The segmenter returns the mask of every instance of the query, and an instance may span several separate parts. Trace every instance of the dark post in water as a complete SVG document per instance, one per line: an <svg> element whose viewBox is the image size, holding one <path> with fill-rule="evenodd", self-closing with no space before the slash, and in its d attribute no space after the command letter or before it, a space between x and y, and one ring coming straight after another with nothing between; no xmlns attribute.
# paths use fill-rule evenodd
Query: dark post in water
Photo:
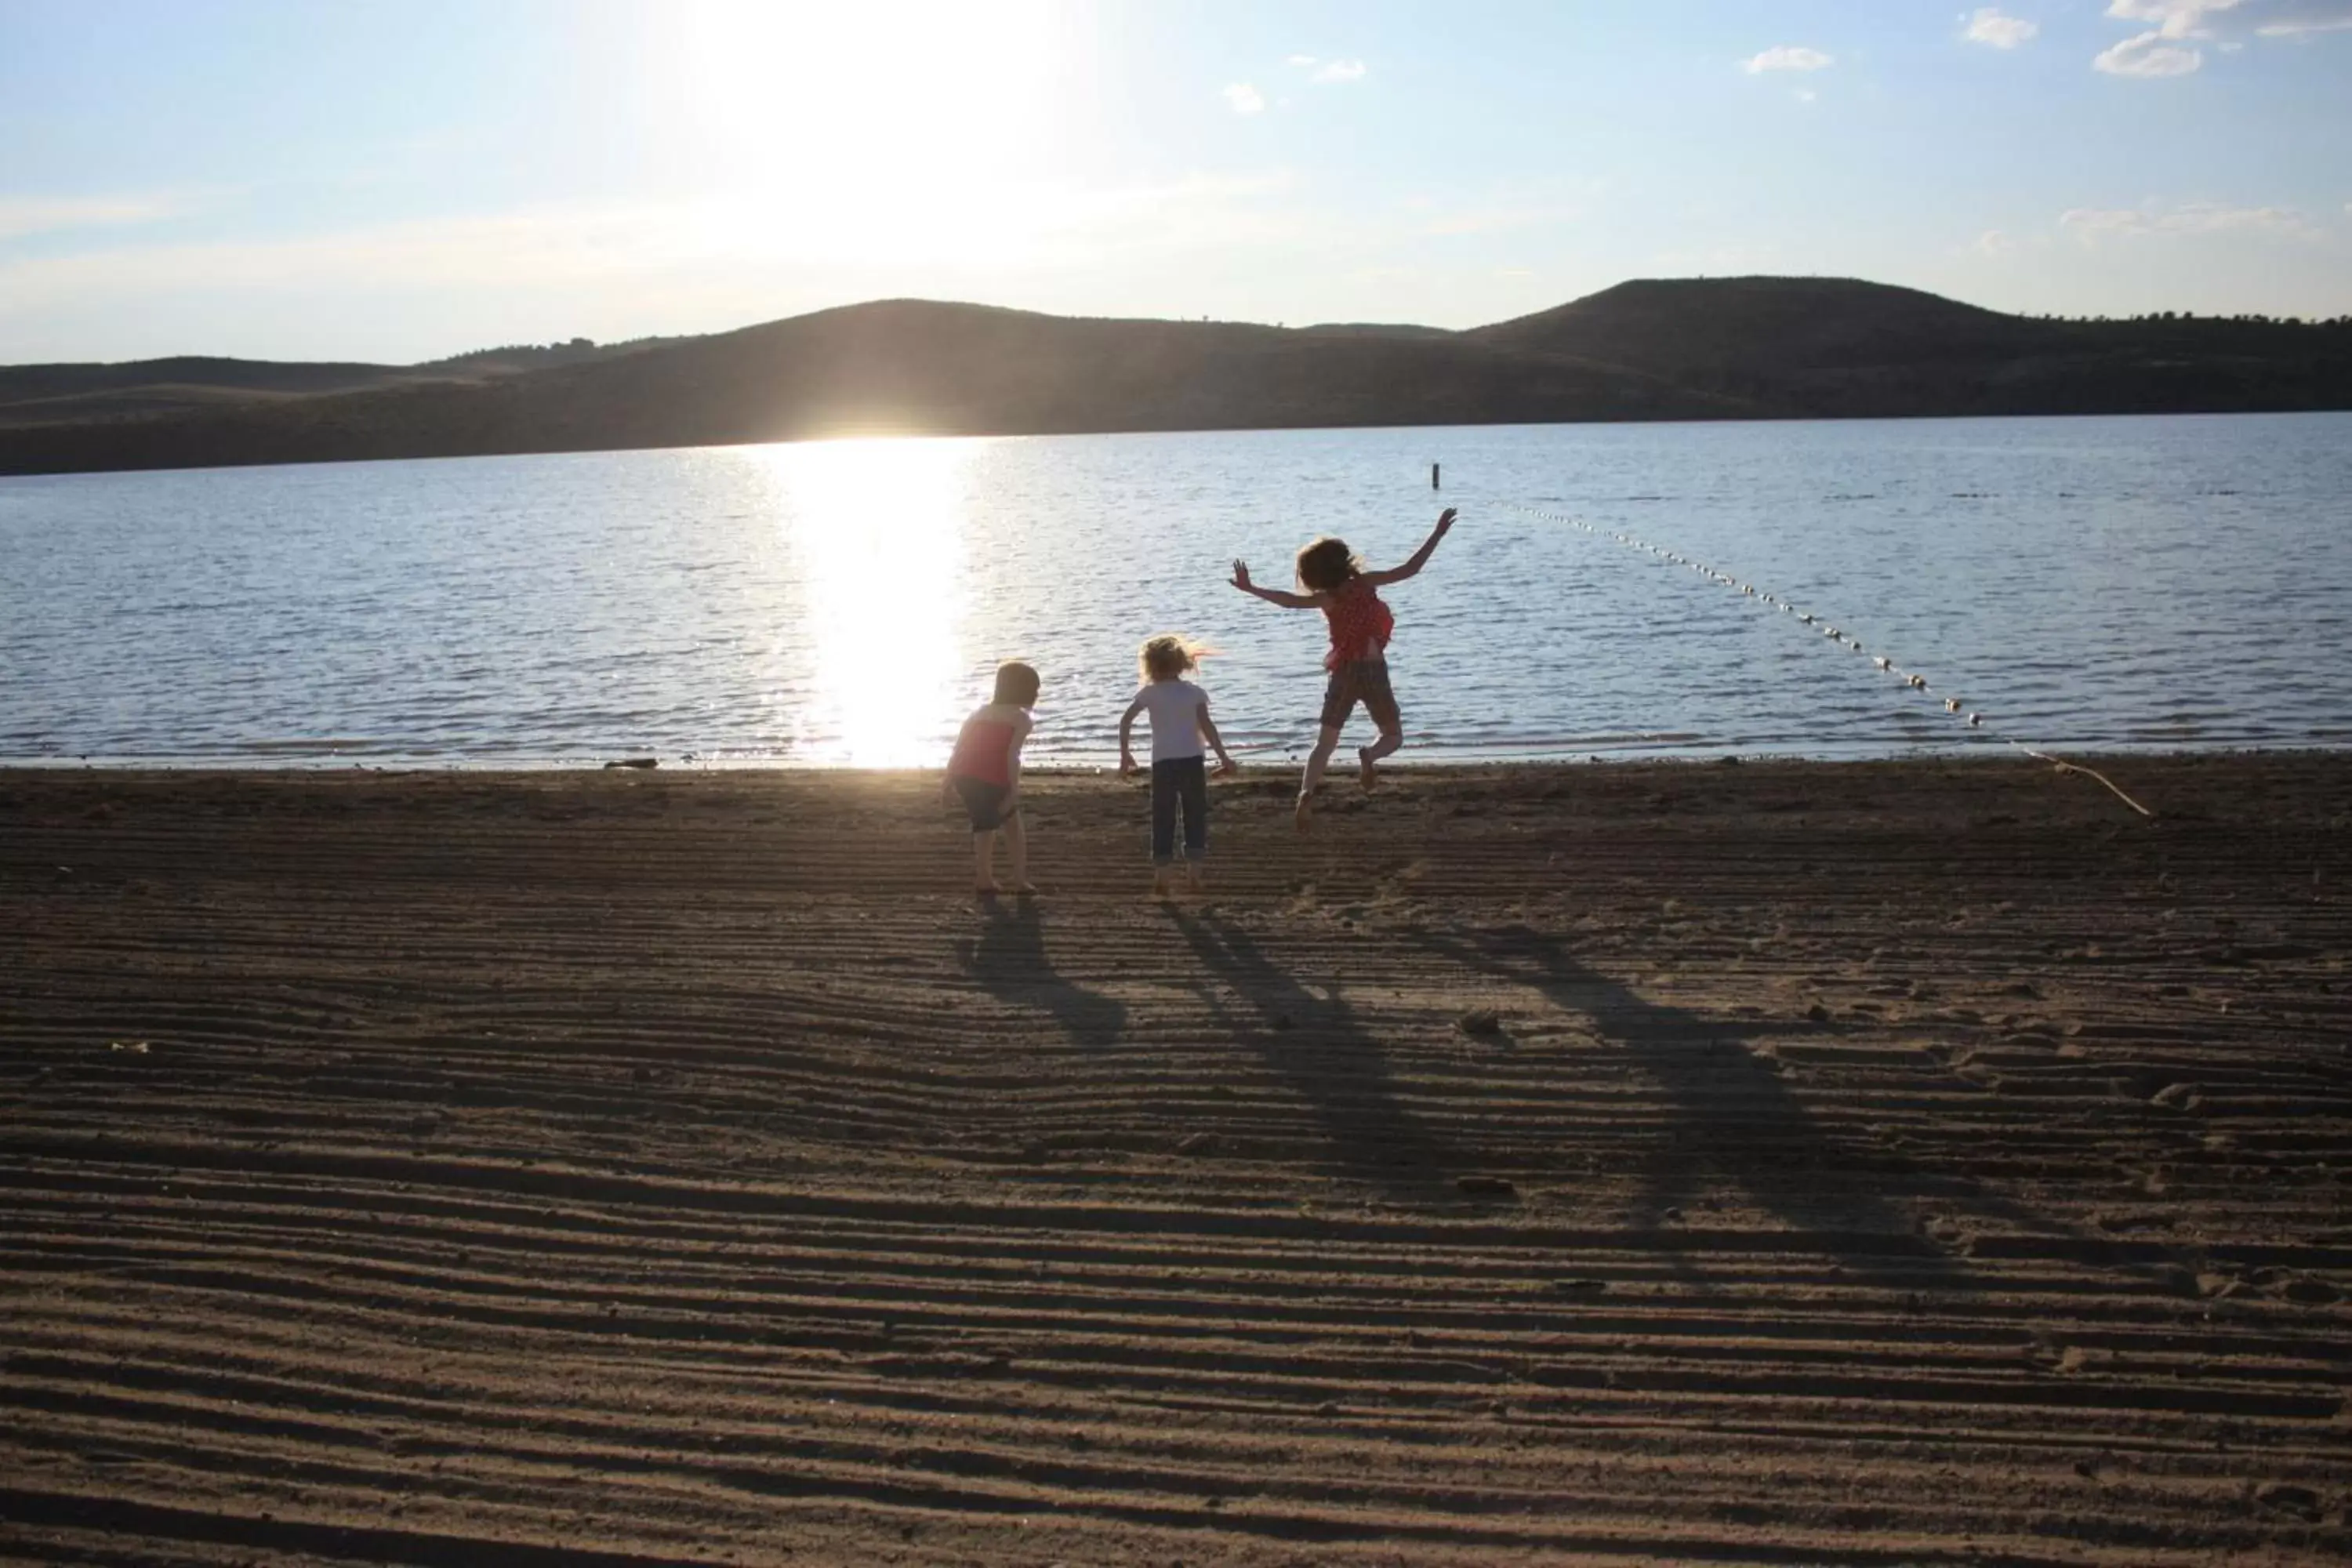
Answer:
<svg viewBox="0 0 2352 1568"><path fill-rule="evenodd" d="M1433 491L1440 489L1440 464L1433 462L1431 471L1431 480Z"/></svg>

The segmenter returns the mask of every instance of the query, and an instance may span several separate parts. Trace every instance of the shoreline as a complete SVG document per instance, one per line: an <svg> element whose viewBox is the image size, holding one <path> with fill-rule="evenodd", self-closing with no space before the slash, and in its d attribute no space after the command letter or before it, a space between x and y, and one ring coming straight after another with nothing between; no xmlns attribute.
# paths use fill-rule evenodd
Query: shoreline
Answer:
<svg viewBox="0 0 2352 1568"><path fill-rule="evenodd" d="M2158 816L2028 760L1402 767L1370 795L1336 782L1307 839L1290 831L1287 769L1216 786L1206 896L1151 900L1140 782L1032 773L1033 900L973 900L963 831L929 772L0 769L0 1555L222 1564L261 1557L435 1562L1157 1561L1983 1563L2146 1568L2340 1558L2352 1537L2352 753L2089 755Z"/></svg>
<svg viewBox="0 0 2352 1568"><path fill-rule="evenodd" d="M616 752L608 756L530 761L327 756L273 762L252 756L179 759L78 757L0 757L0 780L11 774L84 773L121 777L194 775L309 775L364 773L383 776L541 777L609 772L658 773L674 777L752 773L874 778L937 776L944 763L884 764L788 762L773 759L723 761L656 755L649 767L635 760L648 754ZM1946 749L1932 747L1865 754L1749 751L1681 752L1605 752L1432 757L1407 750L1402 760L1384 763L1383 774L1439 779L1490 773L1642 767L1912 768L2034 763L2023 742L1989 737ZM2294 745L2261 742L2199 747L2167 745L2081 747L2036 742L2032 748L2075 763L2120 766L2179 760L2232 761L2352 756L2352 739L2325 739ZM1097 764L1061 761L1024 763L1026 777L1117 779L1114 759ZM1233 747L1250 783L1268 774L1297 772L1307 746L1303 742L1295 755L1276 759Z"/></svg>

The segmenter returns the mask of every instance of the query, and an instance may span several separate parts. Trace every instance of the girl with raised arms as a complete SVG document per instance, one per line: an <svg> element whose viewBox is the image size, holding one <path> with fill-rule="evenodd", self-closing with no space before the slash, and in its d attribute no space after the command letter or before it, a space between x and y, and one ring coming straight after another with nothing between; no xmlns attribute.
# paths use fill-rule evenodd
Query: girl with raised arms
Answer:
<svg viewBox="0 0 2352 1568"><path fill-rule="evenodd" d="M1401 717L1384 657L1394 618L1380 595L1380 588L1417 575L1452 526L1457 513L1444 509L1428 538L1404 563L1389 569L1367 570L1341 539L1318 538L1297 552L1295 569L1299 594L1254 584L1245 563L1235 559L1232 582L1236 587L1282 607L1321 609L1328 625L1330 645L1323 664L1329 673L1321 711L1319 738L1305 766L1294 817L1301 833L1310 826L1314 795L1349 717L1361 701L1379 728L1379 739L1358 751L1360 782L1368 790L1376 783L1376 764L1402 745Z"/></svg>

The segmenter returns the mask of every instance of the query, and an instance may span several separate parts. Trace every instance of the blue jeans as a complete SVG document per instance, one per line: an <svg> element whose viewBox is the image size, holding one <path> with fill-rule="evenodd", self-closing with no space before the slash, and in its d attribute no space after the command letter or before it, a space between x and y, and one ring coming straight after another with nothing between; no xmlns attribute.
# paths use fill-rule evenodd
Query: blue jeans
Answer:
<svg viewBox="0 0 2352 1568"><path fill-rule="evenodd" d="M1208 837L1205 757L1198 755L1159 760L1152 763L1151 781L1152 855L1155 865L1166 866L1174 859L1177 817L1181 805L1183 818L1185 858L1199 862L1206 856Z"/></svg>

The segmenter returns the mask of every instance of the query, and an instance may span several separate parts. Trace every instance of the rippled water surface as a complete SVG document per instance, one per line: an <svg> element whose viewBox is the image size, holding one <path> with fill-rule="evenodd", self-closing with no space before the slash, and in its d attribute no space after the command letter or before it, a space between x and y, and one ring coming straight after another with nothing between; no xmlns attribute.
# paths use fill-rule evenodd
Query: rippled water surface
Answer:
<svg viewBox="0 0 2352 1568"><path fill-rule="evenodd" d="M1402 559L1447 502L1463 520L1422 578L1389 591L1399 621L1391 665L1421 758L1658 753L1864 755L1987 746L1992 732L2072 749L2342 745L2352 734L2340 661L2352 613L2352 414L2264 416L1449 428L877 442L0 479L0 759L137 762L572 763L639 753L716 763L934 764L998 658L1029 658L1045 675L1033 758L1108 763L1142 637L1172 628L1215 647L1202 679L1236 748L1279 758L1309 741L1320 691L1321 617L1263 605L1224 584L1234 555L1279 584L1299 542L1338 532L1377 565ZM1796 604L1932 683L1924 697L1788 614L1608 537L1617 532L1676 551ZM1972 732L1943 710L1948 694L1993 727Z"/></svg>

